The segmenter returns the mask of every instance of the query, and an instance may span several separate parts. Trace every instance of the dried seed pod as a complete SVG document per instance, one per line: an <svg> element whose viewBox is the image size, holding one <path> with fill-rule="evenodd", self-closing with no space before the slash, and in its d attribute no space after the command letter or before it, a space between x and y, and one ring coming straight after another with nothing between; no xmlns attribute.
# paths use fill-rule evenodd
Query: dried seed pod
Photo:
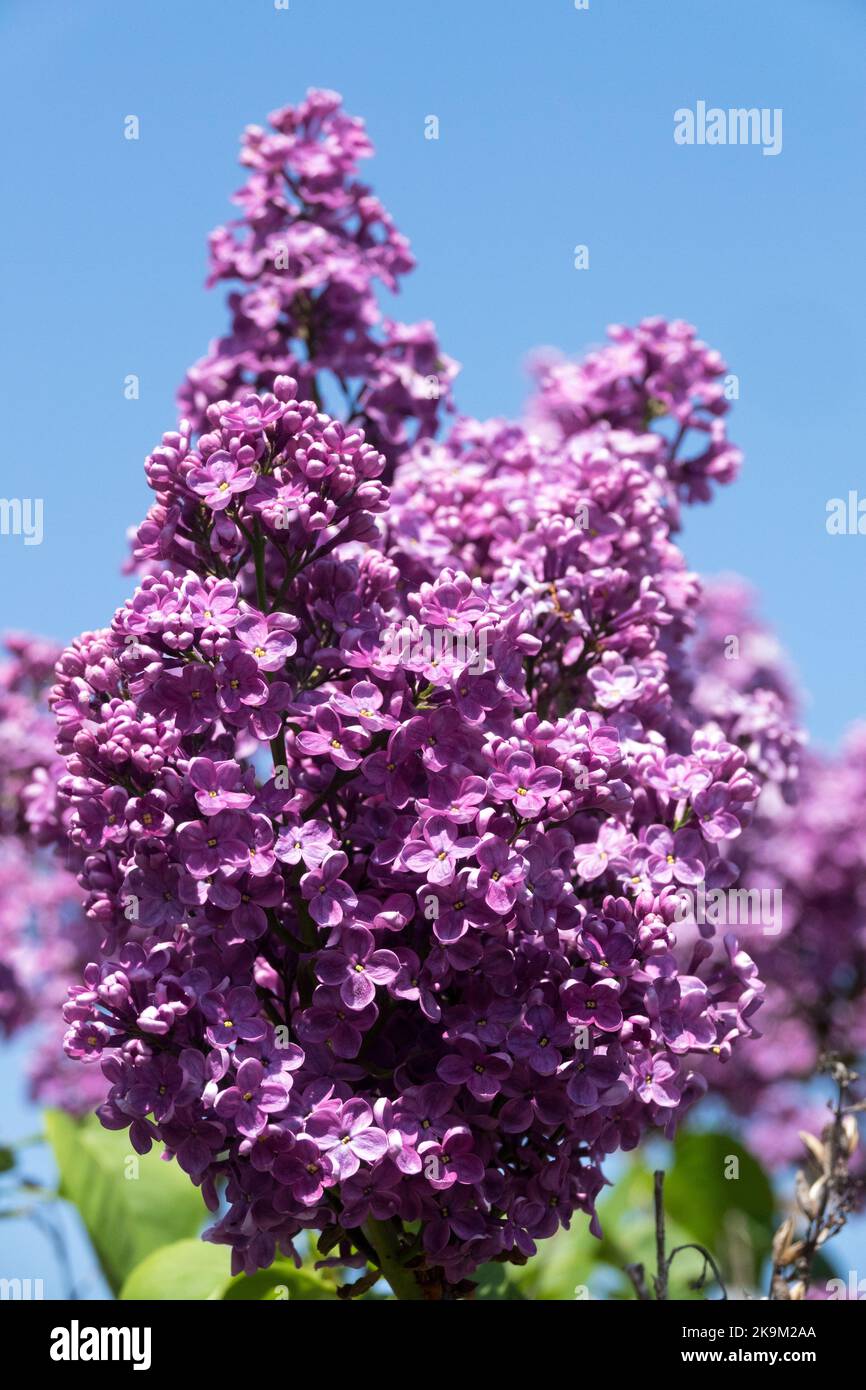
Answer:
<svg viewBox="0 0 866 1390"><path fill-rule="evenodd" d="M781 1257L789 1245L794 1231L794 1219L790 1215L783 1222L774 1235L772 1245L772 1253L775 1264L779 1265L789 1263Z"/></svg>
<svg viewBox="0 0 866 1390"><path fill-rule="evenodd" d="M795 1194L798 1205L806 1217L810 1220L814 1217L815 1211L810 1198L810 1186L803 1171L798 1171L795 1182Z"/></svg>
<svg viewBox="0 0 866 1390"><path fill-rule="evenodd" d="M842 1124L846 1152L850 1157L856 1150L859 1143L859 1128L856 1119L854 1115L849 1114L844 1117Z"/></svg>
<svg viewBox="0 0 866 1390"><path fill-rule="evenodd" d="M828 1150L817 1137L806 1131L799 1131L799 1137L820 1171L826 1171L828 1158Z"/></svg>
<svg viewBox="0 0 866 1390"><path fill-rule="evenodd" d="M777 1263L782 1266L792 1265L799 1257L806 1248L804 1240L798 1240L786 1246L783 1250L782 1250Z"/></svg>

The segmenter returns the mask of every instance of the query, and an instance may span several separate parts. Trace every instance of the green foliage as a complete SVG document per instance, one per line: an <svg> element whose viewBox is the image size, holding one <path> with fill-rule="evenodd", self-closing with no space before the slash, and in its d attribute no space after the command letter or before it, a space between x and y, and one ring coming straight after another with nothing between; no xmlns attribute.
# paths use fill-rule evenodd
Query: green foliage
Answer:
<svg viewBox="0 0 866 1390"><path fill-rule="evenodd" d="M199 1300L310 1301L336 1298L336 1285L311 1270L297 1268L288 1261L278 1260L269 1268L250 1277L230 1275L230 1252L226 1246L218 1246L194 1239L185 1239L162 1247L149 1255L134 1269L124 1283L119 1297L125 1301L162 1301Z"/></svg>
<svg viewBox="0 0 866 1390"><path fill-rule="evenodd" d="M668 1212L691 1232L691 1238L705 1246L724 1264L736 1267L740 1259L738 1249L749 1259L748 1268L742 1271L756 1279L770 1250L774 1228L774 1200L770 1182L755 1158L728 1134L713 1132L682 1132L674 1143L674 1162L665 1184L665 1205Z"/></svg>
<svg viewBox="0 0 866 1390"><path fill-rule="evenodd" d="M311 1301L336 1299L336 1286L317 1273L304 1268L299 1270L289 1261L276 1261L272 1266L251 1276L239 1276L230 1281L221 1295L224 1300Z"/></svg>
<svg viewBox="0 0 866 1390"><path fill-rule="evenodd" d="M121 1301L172 1301L220 1299L230 1279L230 1252L226 1246L218 1246L196 1239L184 1239L157 1249L136 1266L125 1281L120 1293Z"/></svg>
<svg viewBox="0 0 866 1390"><path fill-rule="evenodd" d="M106 1131L93 1116L79 1122L60 1111L47 1112L46 1130L60 1173L59 1195L75 1205L91 1239L103 1271L112 1290L117 1293L132 1270L149 1254L163 1245L196 1235L207 1213L200 1193L175 1163L164 1162L155 1151L143 1157L133 1153L127 1131Z"/></svg>

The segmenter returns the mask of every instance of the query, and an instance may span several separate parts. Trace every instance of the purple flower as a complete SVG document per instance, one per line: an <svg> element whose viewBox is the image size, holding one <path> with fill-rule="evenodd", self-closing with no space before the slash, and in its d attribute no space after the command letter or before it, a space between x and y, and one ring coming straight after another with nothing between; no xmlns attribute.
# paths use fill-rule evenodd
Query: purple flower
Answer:
<svg viewBox="0 0 866 1390"><path fill-rule="evenodd" d="M124 811L125 818L131 831L138 837L150 836L163 838L170 834L174 826L174 821L168 811L169 797L157 788L139 797L131 797L126 804Z"/></svg>
<svg viewBox="0 0 866 1390"><path fill-rule="evenodd" d="M196 578L191 576L185 586L185 596L196 626L206 632L228 632L238 617L238 593L237 586L229 580L220 580L205 586Z"/></svg>
<svg viewBox="0 0 866 1390"><path fill-rule="evenodd" d="M655 889L662 889L674 881L681 884L694 885L703 881L706 872L704 862L701 857L702 841L700 836L695 830L681 829L673 834L664 827L656 825L650 827L646 834L644 844L637 851L638 862L645 862L646 871Z"/></svg>
<svg viewBox="0 0 866 1390"><path fill-rule="evenodd" d="M485 835L477 847L476 856L481 867L476 877L475 885L479 891L483 891L485 902L496 912L502 914L509 912L513 907L518 890L524 878L524 867L520 858L511 852L504 841L493 835Z"/></svg>
<svg viewBox="0 0 866 1390"><path fill-rule="evenodd" d="M622 827L606 821L600 828L596 842L576 846L576 869L584 880L590 882L607 872L622 874L628 871L631 866L628 847L633 839Z"/></svg>
<svg viewBox="0 0 866 1390"><path fill-rule="evenodd" d="M679 1069L675 1061L663 1053L654 1055L642 1049L632 1060L635 1093L643 1103L652 1103L665 1108L675 1107L679 1103L682 1093L678 1081Z"/></svg>
<svg viewBox="0 0 866 1390"><path fill-rule="evenodd" d="M126 1095L126 1102L133 1112L142 1116L152 1112L157 1122L163 1122L171 1118L185 1078L176 1058L165 1055L159 1055L137 1067L134 1080Z"/></svg>
<svg viewBox="0 0 866 1390"><path fill-rule="evenodd" d="M485 1223L481 1212L471 1193L453 1189L436 1202L424 1224L423 1239L424 1248L435 1262L443 1257L453 1237L470 1248L473 1242L480 1242L485 1232Z"/></svg>
<svg viewBox="0 0 866 1390"><path fill-rule="evenodd" d="M481 1263L528 1259L539 1241L578 1218L595 1231L604 1156L635 1147L654 1125L672 1130L708 1083L741 1103L796 1067L813 1069L818 1018L834 1046L857 1047L856 999L837 1010L838 980L863 977L859 839L863 755L859 742L794 808L799 742L792 694L760 634L728 598L713 609L677 547L682 508L734 477L739 457L727 437L722 363L688 325L653 319L622 328L583 362L545 363L526 422L458 420L436 436L453 371L429 324L399 325L380 316L379 290L396 290L412 263L407 242L359 174L371 142L334 93L316 91L245 133L239 218L210 239L210 282L227 284L230 323L181 388L181 423L167 432L144 464L153 502L133 537L134 595L61 654L14 638L0 678L0 1032L63 1009L67 1050L90 1089L69 1098L144 1153L159 1143L192 1176L216 1217L207 1238L231 1248L232 1271L251 1273L324 1231L329 1263L364 1262L351 1231L372 1218L412 1245L408 1273L457 1294ZM737 834L749 885L785 883L785 910L772 958L754 941L775 982L767 1043L740 1049L765 995L756 964L737 942L677 920L682 885L731 886L738 878L713 845ZM49 1099L66 1101L68 1081L45 1065ZM725 662L725 635L740 634L740 661ZM387 649L386 633L409 633L411 650ZM340 419L319 403L342 400Z"/></svg>
<svg viewBox="0 0 866 1390"><path fill-rule="evenodd" d="M683 976L658 979L648 995L648 1011L653 1018L657 1018L660 1034L673 1052L679 1053L708 1048L716 1042L717 1026L711 1015L712 1002L708 989L698 978Z"/></svg>
<svg viewBox="0 0 866 1390"><path fill-rule="evenodd" d="M417 873L423 873L431 884L444 885L453 882L458 861L472 853L477 842L476 837L460 837L452 824L442 816L433 816L421 826L422 838L410 840L405 846L402 857L406 868Z"/></svg>
<svg viewBox="0 0 866 1390"><path fill-rule="evenodd" d="M297 643L291 632L297 627L297 620L285 613L274 613L264 615L255 610L249 610L238 621L235 628L236 637L242 646L254 659L260 671L276 671L282 669L286 661L296 651Z"/></svg>
<svg viewBox="0 0 866 1390"><path fill-rule="evenodd" d="M222 413L221 422L233 429L251 433L261 433L275 424L285 412L286 406L271 395L261 397L253 393L248 393L243 400Z"/></svg>
<svg viewBox="0 0 866 1390"><path fill-rule="evenodd" d="M476 1184L484 1179L484 1165L474 1150L474 1141L469 1128L456 1126L447 1130L440 1140L430 1139L419 1144L418 1152L422 1159L425 1177L433 1190L446 1190L456 1184Z"/></svg>
<svg viewBox="0 0 866 1390"><path fill-rule="evenodd" d="M223 866L232 869L248 867L250 854L246 825L241 816L233 811L222 810L206 821L187 822L179 827L178 844L186 869L195 878L204 878L214 873Z"/></svg>
<svg viewBox="0 0 866 1390"><path fill-rule="evenodd" d="M383 704L383 696L381 690L369 682L356 682L348 695L338 694L334 697L333 705L343 716L361 724L362 727L372 733L388 728L394 728L396 721L389 716L380 712Z"/></svg>
<svg viewBox="0 0 866 1390"><path fill-rule="evenodd" d="M342 923L345 913L357 907L357 898L350 885L339 876L348 866L348 858L341 850L327 854L319 867L311 870L301 878L300 885L304 897L309 903L310 914L317 925L333 927Z"/></svg>
<svg viewBox="0 0 866 1390"><path fill-rule="evenodd" d="M295 1142L290 1152L276 1159L273 1166L273 1175L276 1181L288 1189L295 1200L305 1207L311 1207L319 1203L326 1189L333 1186L339 1175L328 1152L322 1152L319 1144L311 1139L301 1136Z"/></svg>
<svg viewBox="0 0 866 1390"><path fill-rule="evenodd" d="M230 989L225 996L217 991L206 992L201 999L202 1012L208 1025L206 1031L209 1040L214 1047L230 1046L237 1041L257 1042L266 1036L266 1029L260 1014L258 1001L253 989L241 986Z"/></svg>
<svg viewBox="0 0 866 1390"><path fill-rule="evenodd" d="M349 771L359 766L361 757L357 750L363 747L368 741L366 736L350 728L344 728L338 716L327 706L321 706L315 713L315 729L299 733L296 738L297 749L303 754L310 756L327 756L340 770Z"/></svg>
<svg viewBox="0 0 866 1390"><path fill-rule="evenodd" d="M232 927L243 940L257 940L268 930L268 910L278 908L283 901L284 885L281 876L269 875L258 878L252 876L239 892L240 901L232 912Z"/></svg>
<svg viewBox="0 0 866 1390"><path fill-rule="evenodd" d="M223 810L244 810L253 802L254 797L241 786L241 774L237 764L232 761L214 762L205 757L191 759L188 773L190 782L195 790L196 801L203 814L212 816Z"/></svg>
<svg viewBox="0 0 866 1390"><path fill-rule="evenodd" d="M362 1162L372 1164L384 1157L388 1150L388 1140L385 1132L375 1126L373 1112L363 1100L355 1099L340 1105L326 1104L312 1114L307 1122L306 1133L329 1158L336 1174L342 1180L357 1172Z"/></svg>
<svg viewBox="0 0 866 1390"><path fill-rule="evenodd" d="M332 846L332 833L326 822L317 820L303 822L292 816L288 818L288 823L280 832L276 847L276 857L285 864L294 865L302 861L308 869L319 868L331 850Z"/></svg>
<svg viewBox="0 0 866 1390"><path fill-rule="evenodd" d="M398 1212L401 1198L396 1188L402 1174L395 1164L385 1161L378 1163L371 1173L359 1173L346 1177L341 1185L341 1196L344 1204L343 1217L348 1229L356 1229L364 1224L370 1217L379 1221L388 1221Z"/></svg>
<svg viewBox="0 0 866 1390"><path fill-rule="evenodd" d="M574 1031L562 1018L558 1018L552 1009L544 1005L532 1005L526 1010L523 1021L508 1033L507 1047L516 1059L524 1062L543 1077L553 1075L561 1063L562 1057L559 1048L571 1043Z"/></svg>
<svg viewBox="0 0 866 1390"><path fill-rule="evenodd" d="M343 930L341 936L341 948L323 951L318 958L316 973L323 984L339 987L340 997L349 1009L364 1010L375 999L375 985L388 985L397 977L401 962L392 950L376 949L375 938L365 927L350 927Z"/></svg>
<svg viewBox="0 0 866 1390"><path fill-rule="evenodd" d="M584 1025L594 1024L603 1031L610 1032L619 1031L623 1022L623 1015L619 1000L619 985L614 979L603 979L591 985L575 981L569 982L561 993L569 1022Z"/></svg>
<svg viewBox="0 0 866 1390"><path fill-rule="evenodd" d="M234 643L224 648L223 657L216 670L218 699L221 710L229 714L237 712L242 706L263 704L268 694L267 684L259 673L259 667L255 657Z"/></svg>
<svg viewBox="0 0 866 1390"><path fill-rule="evenodd" d="M465 576L457 575L445 570L436 585L422 585L420 615L422 621L431 625L447 627L457 634L466 634L473 631L475 622L483 614L485 605L480 595Z"/></svg>
<svg viewBox="0 0 866 1390"><path fill-rule="evenodd" d="M578 1050L569 1074L567 1093L569 1100L576 1106L585 1110L592 1110L601 1105L621 1103L629 1094L629 1086L622 1077L620 1065L612 1055L588 1050Z"/></svg>
<svg viewBox="0 0 866 1390"><path fill-rule="evenodd" d="M428 799L419 801L418 808L423 814L439 815L456 824L468 824L474 821L487 794L487 783L482 777L468 776L459 780L449 777L436 778L430 787Z"/></svg>
<svg viewBox="0 0 866 1390"><path fill-rule="evenodd" d="M465 1085L473 1096L479 1101L491 1101L498 1095L512 1068L511 1060L503 1053L487 1053L471 1042L460 1043L457 1050L444 1056L437 1065L437 1075L449 1085Z"/></svg>
<svg viewBox="0 0 866 1390"><path fill-rule="evenodd" d="M417 954L404 946L394 953L400 964L400 969L389 985L389 991L394 998L418 1002L422 1012L427 1019L437 1022L441 1016L441 1010L430 979L426 977Z"/></svg>
<svg viewBox="0 0 866 1390"><path fill-rule="evenodd" d="M394 1123L403 1135L412 1142L423 1138L441 1137L449 1127L449 1119L454 1105L455 1089L434 1081L419 1087L409 1087L402 1094L395 1106Z"/></svg>
<svg viewBox="0 0 866 1390"><path fill-rule="evenodd" d="M192 664L183 668L182 672L168 671L160 677L153 689L151 702L162 718L174 718L181 732L186 735L198 733L217 718L219 711L216 695L216 681L212 670L204 665Z"/></svg>
<svg viewBox="0 0 866 1390"><path fill-rule="evenodd" d="M128 833L125 809L129 797L125 789L111 786L97 798L86 801L76 813L77 823L83 833L84 840L88 847L94 849L102 848L106 843L123 841Z"/></svg>
<svg viewBox="0 0 866 1390"><path fill-rule="evenodd" d="M222 450L211 455L206 464L192 469L189 474L189 485L213 511L221 511L233 503L236 495L244 493L254 486L257 477L252 467L239 467L237 461Z"/></svg>
<svg viewBox="0 0 866 1390"><path fill-rule="evenodd" d="M286 708L290 696L289 685L280 681L272 681L267 688L267 698L260 703L245 707L245 715L242 709L234 718L245 717L248 722L248 728L255 737L261 741L271 741L281 732Z"/></svg>
<svg viewBox="0 0 866 1390"><path fill-rule="evenodd" d="M631 703L641 696L641 685L639 676L633 666L621 665L616 667L596 666L590 673L590 680L594 688L596 702L604 710L614 709L625 703Z"/></svg>
<svg viewBox="0 0 866 1390"><path fill-rule="evenodd" d="M234 1084L218 1093L214 1105L215 1112L221 1120L231 1122L238 1132L248 1137L254 1137L263 1131L271 1115L280 1113L285 1109L291 1085L291 1078L266 1075L263 1064L253 1056L241 1062L238 1068Z"/></svg>
<svg viewBox="0 0 866 1390"><path fill-rule="evenodd" d="M224 1148L226 1131L223 1125L216 1122L202 1119L193 1109L174 1110L172 1119L162 1125L163 1136L170 1151L174 1152L179 1166L196 1182L200 1181L219 1151Z"/></svg>
<svg viewBox="0 0 866 1390"><path fill-rule="evenodd" d="M738 818L731 810L732 800L728 789L722 783L715 783L708 788L697 793L693 799L694 810L700 822L703 833L707 839L715 842L739 834L741 827Z"/></svg>
<svg viewBox="0 0 866 1390"><path fill-rule="evenodd" d="M548 798L559 789L562 779L561 773L553 767L536 767L533 759L525 754L515 753L508 758L504 771L492 773L489 780L500 799L511 802L522 816L527 819L533 818L541 813Z"/></svg>
<svg viewBox="0 0 866 1390"><path fill-rule="evenodd" d="M319 986L314 990L312 1005L299 1016L297 1027L299 1036L303 1042L323 1044L337 1057L348 1059L356 1057L361 1049L365 1032L369 1031L378 1016L375 1006L371 1004L361 1009L353 1009L344 1003L338 990Z"/></svg>

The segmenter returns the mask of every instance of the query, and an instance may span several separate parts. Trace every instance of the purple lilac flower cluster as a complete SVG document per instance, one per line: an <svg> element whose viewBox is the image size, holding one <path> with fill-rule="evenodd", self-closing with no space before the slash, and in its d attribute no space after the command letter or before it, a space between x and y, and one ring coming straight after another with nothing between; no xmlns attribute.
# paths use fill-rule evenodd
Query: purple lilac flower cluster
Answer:
<svg viewBox="0 0 866 1390"><path fill-rule="evenodd" d="M30 1088L36 1099L75 1111L91 1110L104 1096L108 1085L98 1073L72 1066L62 1053L59 1013L69 981L77 976L98 945L99 934L80 911L80 892L72 875L43 847L60 833L55 782L62 765L54 750L54 724L45 704L45 692L61 649L41 639L10 633L5 640L7 658L0 666L0 1037L9 1038L25 1026L38 1026L39 1041L30 1071Z"/></svg>
<svg viewBox="0 0 866 1390"><path fill-rule="evenodd" d="M538 392L530 404L530 418L537 427L560 438L571 439L602 420L613 428L643 433L654 420L665 420L665 431L652 435L658 458L676 496L690 502L710 500L712 483L725 484L736 479L743 456L727 439L726 416L731 404L726 390L727 368L720 355L697 338L695 329L687 323L654 317L643 320L635 329L615 324L607 330L611 342L576 362L549 351L535 354L533 367Z"/></svg>
<svg viewBox="0 0 866 1390"><path fill-rule="evenodd" d="M749 764L767 785L760 804L763 816L774 816L780 795L788 804L797 799L801 754L805 738L800 722L800 696L779 640L755 614L756 596L749 586L737 576L725 576L704 585L697 636L691 650L695 674L694 704L706 719L714 719L730 740L745 750Z"/></svg>
<svg viewBox="0 0 866 1390"><path fill-rule="evenodd" d="M137 554L150 571L107 630L82 636L60 659L53 699L67 771L60 784L88 912L104 942L66 1006L68 1054L101 1064L111 1088L100 1117L144 1151L161 1142L216 1208L223 1183L227 1207L208 1238L231 1245L235 1269L255 1270L312 1228L348 1263L365 1257L380 1228L418 1230L412 1257L420 1278L458 1283L487 1259L523 1259L578 1210L594 1218L605 1155L635 1146L648 1126L672 1127L706 1084L693 1064L749 1036L763 986L734 937L678 948L674 917L678 886L731 881L724 848L748 823L762 784L739 746L696 712L687 650L700 592L672 538L671 489L701 495L697 463L685 485L675 449L643 423L599 416L566 439L545 438L530 426L460 421L445 445L422 443L397 470L393 497L381 480L387 462L359 428L334 421L281 374L266 392L210 403L198 439L188 421L166 436L145 465L157 502L138 533ZM386 637L396 629L443 638L402 658Z"/></svg>
<svg viewBox="0 0 866 1390"><path fill-rule="evenodd" d="M707 1073L741 1117L754 1148L771 1164L799 1158L798 1129L820 1130L822 1123L815 1125L816 1100L812 1083L822 1053L835 1053L860 1070L866 1057L866 752L866 726L853 726L836 756L806 756L796 805L776 804L772 814L760 814L743 847L744 884L781 891L783 928L778 936L749 935L750 948L767 979L772 979L761 1021L762 1039L720 1076L712 1067ZM780 1115L789 1117L784 1130L771 1121Z"/></svg>
<svg viewBox="0 0 866 1390"><path fill-rule="evenodd" d="M799 1131L821 1132L827 1113L812 1084L822 1052L834 1052L857 1068L866 1052L866 730L854 725L836 756L802 751L798 693L777 639L755 615L755 596L741 580L730 576L705 587L693 655L697 672L694 703L743 749L764 785L752 824L734 850L743 886L755 894L772 894L781 908L769 932L761 920L737 927L767 986L760 1018L760 1038L721 1068L708 1058L705 1069L714 1094L723 1095L742 1124L752 1147L771 1168L801 1158Z"/></svg>
<svg viewBox="0 0 866 1390"><path fill-rule="evenodd" d="M361 120L343 112L338 94L312 89L300 105L273 112L268 130L252 125L245 131L240 162L253 172L235 198L243 213L238 223L212 232L209 283L240 283L229 295L231 328L189 372L179 398L181 412L198 430L203 424L209 403L243 396L244 388L270 389L276 375L287 374L298 380L301 396L319 400L323 387L340 400L340 415L365 429L367 440L385 455L390 468L410 443L435 433L442 404L448 405L457 365L440 351L432 323L405 324L382 318L375 296L376 285L395 292L402 277L415 266L408 243L372 191L357 180L358 163L374 152Z"/></svg>

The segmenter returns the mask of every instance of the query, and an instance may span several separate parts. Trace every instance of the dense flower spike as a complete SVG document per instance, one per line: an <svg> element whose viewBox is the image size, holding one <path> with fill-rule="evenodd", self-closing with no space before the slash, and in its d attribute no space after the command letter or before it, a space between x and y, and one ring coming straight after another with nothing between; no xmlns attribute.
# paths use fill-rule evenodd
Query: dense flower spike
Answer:
<svg viewBox="0 0 866 1390"><path fill-rule="evenodd" d="M445 444L421 442L396 469L393 497L382 482L387 460L355 424L341 425L305 396L310 376L269 375L266 391L210 401L201 419L166 436L145 467L157 500L137 537L147 576L107 630L85 635L61 657L53 699L67 771L60 783L74 856L103 945L66 1005L68 1054L101 1065L111 1086L102 1121L129 1130L139 1150L162 1142L216 1207L222 1181L228 1208L208 1237L232 1245L235 1269L257 1269L313 1228L351 1264L377 1242L357 1228L383 1222L420 1223L421 1277L457 1284L486 1259L522 1259L578 1210L594 1218L605 1154L633 1147L650 1125L671 1129L706 1086L696 1064L750 1035L763 987L733 936L678 943L675 919L680 886L731 882L727 848L749 823L764 774L733 734L701 711L688 654L701 591L673 541L675 496L700 494L699 474L645 418L682 413L710 359L677 371L666 342L694 339L675 325L642 326L668 365L636 360L638 409L603 408L565 437L529 426L460 421ZM295 173L343 206L341 152L364 138L344 117L321 160L297 135L293 114L278 139L250 139L264 170L248 188L250 208L268 205L275 171L290 154L303 166ZM219 240L219 263L258 275L270 214L243 250Z"/></svg>
<svg viewBox="0 0 866 1390"><path fill-rule="evenodd" d="M692 652L697 681L693 700L706 718L714 718L730 740L745 749L750 766L788 802L796 800L804 736L799 721L799 696L779 641L755 615L756 597L738 577L726 577L705 585L701 601L698 637ZM769 788L761 803L764 815L773 815L779 799Z"/></svg>
<svg viewBox="0 0 866 1390"><path fill-rule="evenodd" d="M735 920L737 932L767 983L756 1042L735 1051L722 1067L710 1057L702 1065L714 1095L724 1097L753 1149L771 1169L802 1159L801 1131L821 1133L828 1114L814 1083L822 1055L832 1053L861 1070L866 1049L863 1006L866 995L866 820L866 729L853 725L835 757L804 749L798 725L798 695L777 640L755 614L755 596L740 579L729 577L709 584L703 593L694 658L699 675L694 694L695 704L741 747L764 785L753 820L732 851L740 878L736 904L703 903L704 915L717 926Z"/></svg>
<svg viewBox="0 0 866 1390"><path fill-rule="evenodd" d="M231 328L190 371L179 397L181 410L196 429L205 427L207 407L215 401L243 396L244 388L271 389L275 376L288 373L298 380L302 397L336 399L349 422L364 427L367 437L392 465L411 443L435 433L442 403L447 405L457 365L440 352L432 323L408 325L382 318L374 293L377 284L392 292L414 264L408 243L370 189L356 180L358 163L374 151L360 119L346 115L335 92L311 90L301 104L271 114L269 131L254 125L245 131L240 162L253 172L235 199L244 215L232 228L219 227L210 237L210 285L222 281L241 285L230 294Z"/></svg>
<svg viewBox="0 0 866 1390"><path fill-rule="evenodd" d="M729 580L713 586L705 596L699 650L702 675L697 689L706 707L713 704L730 737L741 744L766 781L753 824L737 844L734 855L753 903L762 907L736 928L769 985L760 1020L761 1040L745 1049L737 1049L728 1066L707 1065L714 1092L723 1094L741 1119L751 1144L771 1167L800 1157L799 1130L820 1131L826 1117L812 1084L822 1053L833 1052L860 1068L866 1049L866 831L866 728L852 727L836 756L800 753L796 724L796 696L776 643L751 612L752 596L740 582Z"/></svg>
<svg viewBox="0 0 866 1390"><path fill-rule="evenodd" d="M682 505L706 501L740 469L726 423L737 380L689 324L655 318L608 329L608 342L579 361L539 353L524 421L459 419L438 439L456 371L428 323L402 325L382 316L376 294L396 291L414 263L406 240L357 172L373 146L333 92L314 91L243 135L240 220L211 234L209 283L229 285L230 329L190 371L178 396L183 417L145 461L154 503L134 536L139 587L105 630L85 634L60 656L50 643L13 635L0 671L0 1036L43 1025L31 1086L38 1100L98 1114L144 1153L156 1143L191 1177L218 1218L206 1238L231 1246L233 1269L253 1271L320 1231L322 1255L351 1269L409 1255L401 1287L456 1297L483 1261L523 1259L581 1212L595 1233L605 1158L659 1127L670 1135L708 1086L740 1117L750 1143L771 1166L798 1156L797 1130L823 1126L810 1082L826 1049L856 1064L866 1051L866 730L856 727L835 759L804 752L795 685L744 584L733 578L702 587L675 543Z"/></svg>
<svg viewBox="0 0 866 1390"><path fill-rule="evenodd" d="M720 355L698 339L691 324L657 318L645 319L634 329L615 324L607 330L611 343L576 362L552 353L536 354L534 368L539 392L530 404L530 415L536 425L557 437L571 438L603 420L614 428L642 432L656 419L664 419L667 426L663 439L659 436L657 459L670 480L677 498L688 502L707 501L711 495L711 483L727 484L738 475L741 452L727 440L725 417L729 409L729 390L737 386Z"/></svg>

